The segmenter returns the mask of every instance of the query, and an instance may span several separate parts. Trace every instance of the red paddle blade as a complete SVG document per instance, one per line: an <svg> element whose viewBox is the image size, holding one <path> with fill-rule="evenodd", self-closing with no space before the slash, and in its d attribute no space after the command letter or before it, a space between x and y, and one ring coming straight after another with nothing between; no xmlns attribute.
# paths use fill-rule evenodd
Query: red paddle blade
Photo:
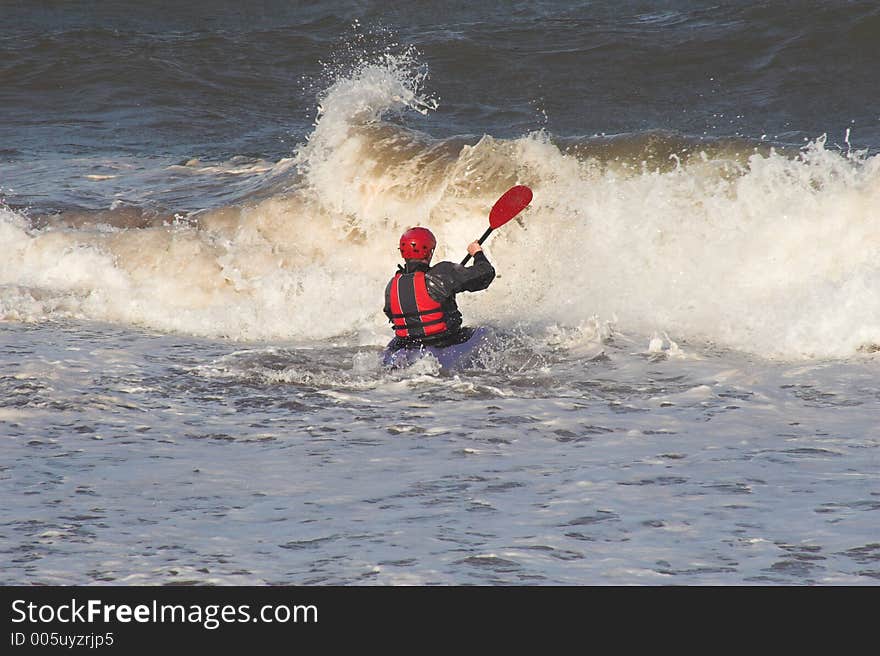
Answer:
<svg viewBox="0 0 880 656"><path fill-rule="evenodd" d="M490 211L489 220L490 228L495 229L501 226L513 218L518 214L531 202L533 195L532 191L529 187L522 185L518 185L511 188L498 199Z"/></svg>

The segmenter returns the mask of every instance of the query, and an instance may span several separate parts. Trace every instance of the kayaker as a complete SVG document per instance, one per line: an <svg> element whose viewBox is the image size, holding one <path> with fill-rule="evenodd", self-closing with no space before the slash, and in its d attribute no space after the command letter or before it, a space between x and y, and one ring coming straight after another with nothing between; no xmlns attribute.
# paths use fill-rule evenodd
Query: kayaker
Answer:
<svg viewBox="0 0 880 656"><path fill-rule="evenodd" d="M479 242L473 241L466 249L473 259L473 265L468 267L445 260L431 266L431 261L437 240L429 229L416 226L406 231L399 239L399 250L405 262L386 287L384 311L393 325L396 336L389 348L412 348L420 345L445 346L466 341L474 330L462 327L462 318L454 296L463 291L474 292L486 289L495 278L495 270L486 257Z"/></svg>

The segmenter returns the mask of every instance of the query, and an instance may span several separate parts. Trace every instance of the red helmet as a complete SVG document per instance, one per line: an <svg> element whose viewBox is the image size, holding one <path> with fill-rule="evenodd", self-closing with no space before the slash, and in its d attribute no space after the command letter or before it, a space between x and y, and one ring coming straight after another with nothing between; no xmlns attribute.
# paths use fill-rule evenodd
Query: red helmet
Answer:
<svg viewBox="0 0 880 656"><path fill-rule="evenodd" d="M399 245L399 249L404 260L419 259L431 260L430 259L436 246L436 239L429 229L421 227L415 227L406 231L400 238Z"/></svg>

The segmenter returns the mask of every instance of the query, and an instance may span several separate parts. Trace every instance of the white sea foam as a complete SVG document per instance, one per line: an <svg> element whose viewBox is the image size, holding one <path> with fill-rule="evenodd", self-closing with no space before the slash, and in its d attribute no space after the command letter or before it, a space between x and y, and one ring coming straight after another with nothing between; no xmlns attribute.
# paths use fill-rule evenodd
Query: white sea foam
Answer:
<svg viewBox="0 0 880 656"><path fill-rule="evenodd" d="M703 340L770 357L795 358L847 357L880 340L880 232L876 210L880 205L880 157L834 153L819 138L797 157L774 153L750 155L746 165L708 158L666 170L624 171L596 166L589 156L566 154L541 132L506 141L486 136L476 143L436 142L384 119L401 110L429 113L435 102L423 93L424 74L410 60L389 57L335 81L323 94L314 130L291 159L278 164L286 172L292 160L298 172L292 187L259 200L198 214L197 221L123 230L30 228L22 215L0 208L0 236L6 252L0 263L0 317L23 320L73 316L232 339L336 339L345 344L383 344L389 334L381 309L383 288L397 261L396 240L401 230L415 224L430 225L440 240L436 258L459 260L466 244L484 230L489 207L509 184L529 183L536 196L521 218L496 231L486 248L500 275L491 288L477 296L463 295L459 302L470 323L569 329L594 322L609 331L664 337L646 350L680 353L682 340Z"/></svg>

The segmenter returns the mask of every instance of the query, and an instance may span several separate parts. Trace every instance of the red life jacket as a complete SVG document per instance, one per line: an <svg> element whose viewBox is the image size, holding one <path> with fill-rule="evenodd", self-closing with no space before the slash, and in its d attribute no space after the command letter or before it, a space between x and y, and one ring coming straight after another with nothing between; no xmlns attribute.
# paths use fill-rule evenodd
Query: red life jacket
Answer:
<svg viewBox="0 0 880 656"><path fill-rule="evenodd" d="M412 337L423 337L437 335L448 330L448 318L443 306L429 295L426 284L424 270L410 273L397 273L392 281L389 289L391 316L396 336L401 338Z"/></svg>

